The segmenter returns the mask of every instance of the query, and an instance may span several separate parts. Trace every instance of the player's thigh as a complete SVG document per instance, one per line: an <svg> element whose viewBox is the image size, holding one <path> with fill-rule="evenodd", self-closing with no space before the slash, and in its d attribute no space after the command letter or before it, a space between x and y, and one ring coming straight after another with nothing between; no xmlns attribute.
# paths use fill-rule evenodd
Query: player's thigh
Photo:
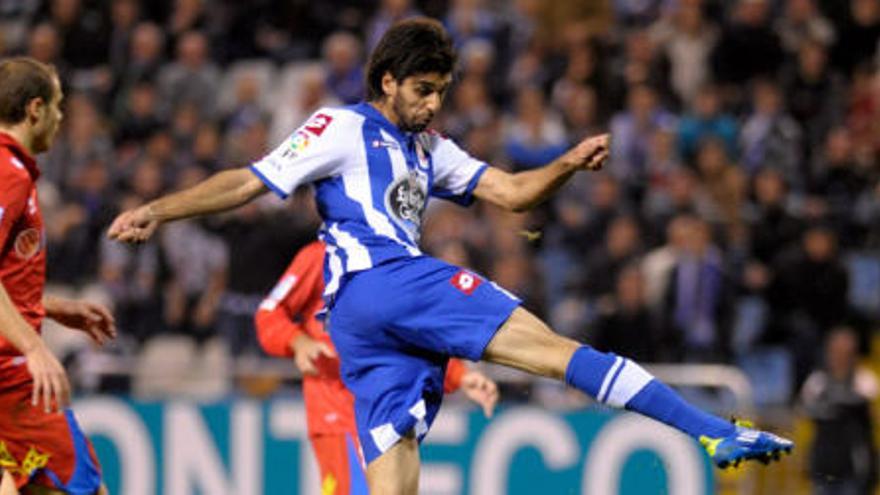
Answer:
<svg viewBox="0 0 880 495"><path fill-rule="evenodd" d="M509 366L538 375L560 379L564 378L568 363L580 344L573 340L559 335L552 331L544 322L528 311L519 306L498 331L485 349L482 359L489 362Z"/></svg>
<svg viewBox="0 0 880 495"><path fill-rule="evenodd" d="M9 473L10 472L4 470L2 473L2 481L0 481L0 495L19 495L20 493L16 487L16 483L14 479Z"/></svg>
<svg viewBox="0 0 880 495"><path fill-rule="evenodd" d="M367 478L371 495L417 495L420 462L419 455L419 445L417 439L412 435L407 435L392 447L370 463L367 468Z"/></svg>

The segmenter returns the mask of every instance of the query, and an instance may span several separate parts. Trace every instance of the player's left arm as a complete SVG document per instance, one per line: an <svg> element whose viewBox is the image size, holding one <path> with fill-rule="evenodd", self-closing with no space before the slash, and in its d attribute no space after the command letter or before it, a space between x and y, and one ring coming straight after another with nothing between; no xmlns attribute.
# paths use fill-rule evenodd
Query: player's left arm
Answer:
<svg viewBox="0 0 880 495"><path fill-rule="evenodd" d="M515 173L510 173L498 168L490 167L483 173L473 191L474 196L508 210L519 212L530 210L544 201L569 180L574 173L580 170L600 170L608 157L610 136L605 134L587 138L551 163L536 169Z"/></svg>
<svg viewBox="0 0 880 495"><path fill-rule="evenodd" d="M82 300L74 300L47 295L42 298L46 316L67 327L85 332L93 341L100 345L116 337L115 319L109 309L100 304Z"/></svg>

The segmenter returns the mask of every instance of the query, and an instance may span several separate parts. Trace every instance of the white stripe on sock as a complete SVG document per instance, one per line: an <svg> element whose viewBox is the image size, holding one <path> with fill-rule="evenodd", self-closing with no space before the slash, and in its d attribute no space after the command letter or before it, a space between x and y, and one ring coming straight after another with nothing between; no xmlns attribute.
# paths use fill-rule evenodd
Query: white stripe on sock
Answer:
<svg viewBox="0 0 880 495"><path fill-rule="evenodd" d="M618 368L623 365L623 359L617 355L615 362L606 374L604 378L598 394L597 393L596 399L600 401L605 394L608 388L613 377L616 373Z"/></svg>
<svg viewBox="0 0 880 495"><path fill-rule="evenodd" d="M633 361L624 358L624 366L609 393L606 403L615 407L622 407L649 383L654 377Z"/></svg>

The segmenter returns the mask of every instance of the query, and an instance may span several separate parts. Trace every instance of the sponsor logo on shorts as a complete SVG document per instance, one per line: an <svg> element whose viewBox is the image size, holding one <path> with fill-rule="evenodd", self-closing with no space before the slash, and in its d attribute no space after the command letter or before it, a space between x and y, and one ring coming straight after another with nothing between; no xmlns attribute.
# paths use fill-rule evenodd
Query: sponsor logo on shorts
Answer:
<svg viewBox="0 0 880 495"><path fill-rule="evenodd" d="M40 231L35 228L30 228L20 232L14 242L14 250L17 256L24 260L29 260L39 253L42 247L42 237Z"/></svg>
<svg viewBox="0 0 880 495"><path fill-rule="evenodd" d="M331 116L323 113L319 113L312 117L309 121L304 124L303 128L316 136L321 136L325 129L329 126L333 119Z"/></svg>
<svg viewBox="0 0 880 495"><path fill-rule="evenodd" d="M452 277L451 281L452 285L465 294L470 295L478 288L482 281L477 275L465 270L461 270Z"/></svg>
<svg viewBox="0 0 880 495"><path fill-rule="evenodd" d="M42 454L32 445L20 464L9 451L5 442L0 441L0 468L7 471L14 476L18 475L27 477L31 476L34 472L47 466L50 454Z"/></svg>

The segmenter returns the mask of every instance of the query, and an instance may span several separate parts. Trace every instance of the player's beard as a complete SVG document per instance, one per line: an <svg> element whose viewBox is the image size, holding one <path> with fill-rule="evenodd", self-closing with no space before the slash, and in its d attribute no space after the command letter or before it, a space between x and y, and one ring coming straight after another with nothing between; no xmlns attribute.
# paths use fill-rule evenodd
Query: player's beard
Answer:
<svg viewBox="0 0 880 495"><path fill-rule="evenodd" d="M424 131L428 126L433 118L433 115L428 115L427 117L419 119L414 112L407 112L408 105L402 96L398 93L393 99L392 106L395 113L398 117L400 129L405 132L414 132L416 133Z"/></svg>

